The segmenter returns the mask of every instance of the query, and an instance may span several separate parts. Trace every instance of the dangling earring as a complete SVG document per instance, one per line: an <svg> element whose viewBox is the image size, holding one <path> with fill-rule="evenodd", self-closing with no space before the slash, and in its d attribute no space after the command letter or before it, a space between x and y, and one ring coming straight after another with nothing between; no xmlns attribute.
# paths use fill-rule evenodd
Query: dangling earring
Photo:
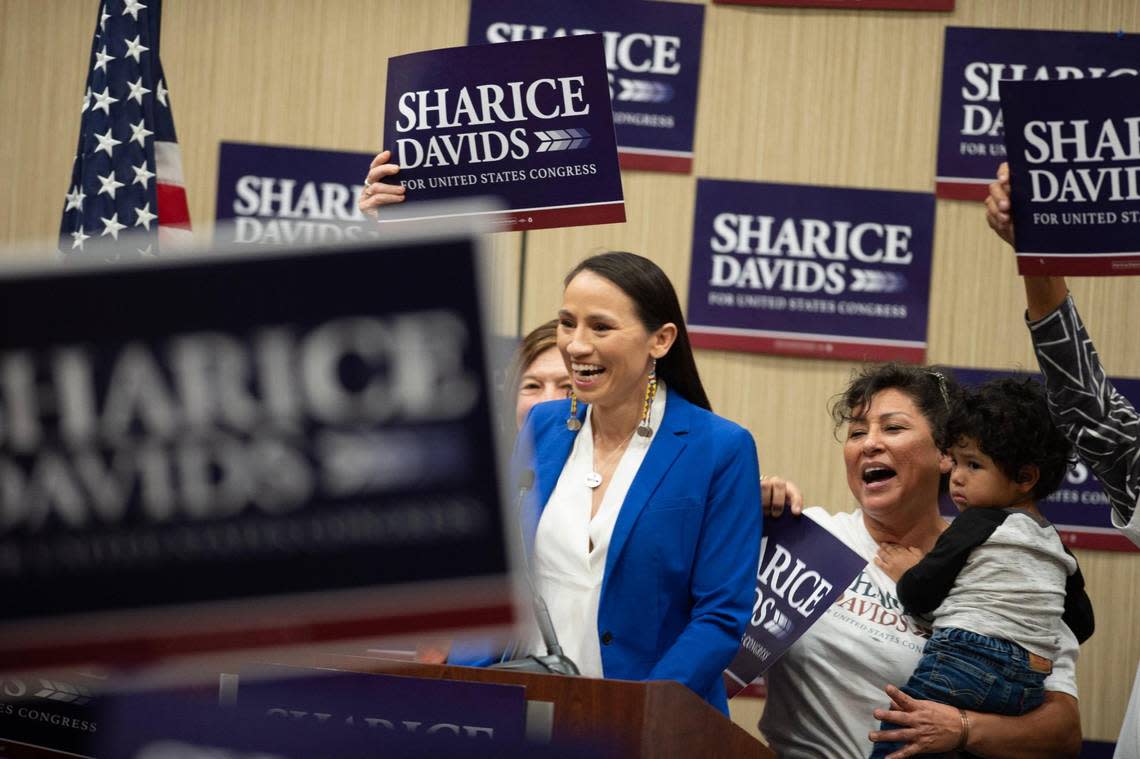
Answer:
<svg viewBox="0 0 1140 759"><path fill-rule="evenodd" d="M571 401L570 412L569 416L566 422L566 426L568 430L576 432L582 428L582 422L577 417L577 396L572 388L569 395Z"/></svg>
<svg viewBox="0 0 1140 759"><path fill-rule="evenodd" d="M652 405L657 391L656 364L656 359L654 359L649 376L641 421L636 431L638 435L645 438L649 438L653 435L653 431L650 425L650 414Z"/></svg>

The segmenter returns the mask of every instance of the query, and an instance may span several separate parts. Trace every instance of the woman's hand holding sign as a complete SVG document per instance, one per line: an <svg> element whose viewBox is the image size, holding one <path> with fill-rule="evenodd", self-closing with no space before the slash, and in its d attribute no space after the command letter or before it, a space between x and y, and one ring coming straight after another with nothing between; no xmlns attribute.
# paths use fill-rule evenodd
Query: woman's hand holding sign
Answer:
<svg viewBox="0 0 1140 759"><path fill-rule="evenodd" d="M776 476L763 476L761 482L762 515L766 516L779 517L787 506L794 516L799 516L803 509L803 497L799 488L795 483Z"/></svg>
<svg viewBox="0 0 1140 759"><path fill-rule="evenodd" d="M364 213L375 218L380 207L386 205L403 202L405 198L405 188L400 184L393 185L380 181L399 172L399 166L391 162L391 151L385 150L378 154L372 161L364 183L358 203L358 208Z"/></svg>
<svg viewBox="0 0 1140 759"><path fill-rule="evenodd" d="M1010 175L1009 164L1004 162L999 167L996 180L989 185L989 194L985 201L987 223L998 236L1013 247L1014 243L1014 224L1012 216ZM1025 275L1023 279L1026 292L1028 317L1032 320L1038 320L1051 313L1064 301L1068 293L1066 281L1063 276Z"/></svg>
<svg viewBox="0 0 1140 759"><path fill-rule="evenodd" d="M1011 213L1009 171L1009 163L1003 162L999 167L996 180L989 185L989 196L984 200L987 211L986 218L988 224L998 236L1012 246L1014 242L1014 231Z"/></svg>

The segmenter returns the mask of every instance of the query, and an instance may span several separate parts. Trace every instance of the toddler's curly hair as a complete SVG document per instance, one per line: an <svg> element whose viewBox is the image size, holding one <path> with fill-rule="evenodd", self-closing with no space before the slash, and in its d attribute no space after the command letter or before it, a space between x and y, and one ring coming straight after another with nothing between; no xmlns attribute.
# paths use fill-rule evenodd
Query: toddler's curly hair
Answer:
<svg viewBox="0 0 1140 759"><path fill-rule="evenodd" d="M1073 457L1072 446L1053 422L1048 408L1045 387L1031 379L1000 378L988 381L974 388L967 388L957 397L947 422L945 439L951 447L966 438L974 439L981 451L991 458L1010 480L1017 482L1025 465L1037 465L1040 476L1032 492L1034 500L1044 499L1059 487Z"/></svg>

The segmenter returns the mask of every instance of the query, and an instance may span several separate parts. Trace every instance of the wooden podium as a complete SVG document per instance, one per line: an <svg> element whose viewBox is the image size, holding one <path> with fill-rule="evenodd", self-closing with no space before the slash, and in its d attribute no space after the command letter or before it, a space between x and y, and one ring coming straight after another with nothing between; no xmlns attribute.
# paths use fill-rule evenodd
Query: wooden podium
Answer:
<svg viewBox="0 0 1140 759"><path fill-rule="evenodd" d="M363 673L378 673L434 679L496 683L525 686L527 700L553 704L551 739L556 745L560 740L603 738L618 756L689 759L693 757L774 758L775 754L684 686L674 681L642 682L592 679L445 665L435 665L358 656L320 655L307 662L311 666Z"/></svg>

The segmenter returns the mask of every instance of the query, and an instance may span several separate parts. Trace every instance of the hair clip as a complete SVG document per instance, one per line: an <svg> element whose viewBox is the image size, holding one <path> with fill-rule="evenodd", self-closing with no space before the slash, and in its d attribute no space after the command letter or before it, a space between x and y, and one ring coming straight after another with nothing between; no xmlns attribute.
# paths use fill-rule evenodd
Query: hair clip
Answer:
<svg viewBox="0 0 1140 759"><path fill-rule="evenodd" d="M936 370L927 370L927 373L932 376L937 380L939 389L947 410L950 410L950 400L947 385L947 380L944 374Z"/></svg>

